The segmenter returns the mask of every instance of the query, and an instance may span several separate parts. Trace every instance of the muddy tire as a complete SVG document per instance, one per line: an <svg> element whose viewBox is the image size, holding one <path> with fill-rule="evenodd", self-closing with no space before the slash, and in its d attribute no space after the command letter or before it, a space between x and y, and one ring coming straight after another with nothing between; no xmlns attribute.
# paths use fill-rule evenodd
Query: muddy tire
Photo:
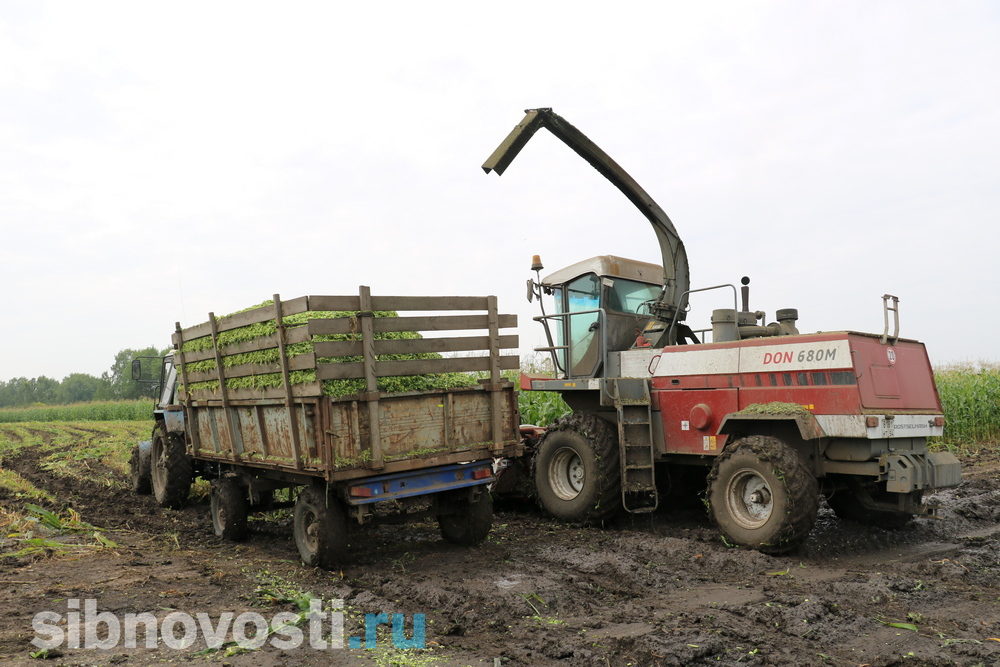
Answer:
<svg viewBox="0 0 1000 667"><path fill-rule="evenodd" d="M227 477L216 481L212 489L210 505L212 522L214 531L217 536L230 541L241 541L247 538L248 530L248 518L249 503L246 489L239 482L236 478Z"/></svg>
<svg viewBox="0 0 1000 667"><path fill-rule="evenodd" d="M442 493L439 502L448 506L449 513L437 515L437 519L442 537L452 543L465 546L473 546L482 542L491 530L493 518L493 505L491 495L484 487L475 490L475 498L470 500L469 490L464 489Z"/></svg>
<svg viewBox="0 0 1000 667"><path fill-rule="evenodd" d="M348 543L347 532L347 516L339 500L325 492L322 485L313 485L305 488L299 494L294 507L293 530L295 543L304 564L311 567L319 567L325 569L333 569L346 561Z"/></svg>
<svg viewBox="0 0 1000 667"><path fill-rule="evenodd" d="M183 438L176 434L167 434L159 424L153 431L151 454L151 477L153 494L158 504L163 507L178 508L184 505L188 497L193 475L193 462L187 454Z"/></svg>
<svg viewBox="0 0 1000 667"><path fill-rule="evenodd" d="M747 436L737 440L717 458L708 476L709 510L719 529L732 542L768 553L782 553L792 549L804 540L814 525L818 510L819 497L817 481L793 448L776 438L768 436Z"/></svg>
<svg viewBox="0 0 1000 667"><path fill-rule="evenodd" d="M616 429L613 425L591 414L579 413L561 418L544 436L534 461L534 479L537 496L542 507L553 516L564 521L587 523L600 523L610 518L621 509L619 454Z"/></svg>
<svg viewBox="0 0 1000 667"><path fill-rule="evenodd" d="M902 528L911 522L914 515L907 512L871 509L864 506L863 499L866 495L874 500L882 502L892 499L896 495L876 489L874 485L867 485L863 487L859 485L838 489L827 495L827 503L837 516L841 519L852 521L864 525L877 527L890 530L894 530Z"/></svg>
<svg viewBox="0 0 1000 667"><path fill-rule="evenodd" d="M130 459L130 487L133 493L140 495L149 495L152 491L151 468L151 451L152 447L150 442L145 442L135 446L132 451Z"/></svg>

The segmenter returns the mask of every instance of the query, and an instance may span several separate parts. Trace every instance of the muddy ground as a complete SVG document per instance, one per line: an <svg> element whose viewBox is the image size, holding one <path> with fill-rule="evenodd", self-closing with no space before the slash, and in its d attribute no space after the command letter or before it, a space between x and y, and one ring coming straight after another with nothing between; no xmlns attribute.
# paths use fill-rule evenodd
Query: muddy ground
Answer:
<svg viewBox="0 0 1000 667"><path fill-rule="evenodd" d="M210 613L295 611L294 596L305 591L327 599L345 599L348 610L347 635L358 634L356 618L366 612L426 613L427 651L278 649L271 646L244 653L204 652L204 642L187 649L58 650L50 652L48 664L148 663L456 665L775 665L1000 665L1000 460L994 455L967 462L965 483L937 496L940 520L921 519L907 529L891 532L838 521L825 506L811 536L799 551L779 558L726 546L698 508L672 508L606 529L568 527L525 507L499 510L492 537L478 548L461 548L442 542L432 522L366 529L352 537L353 563L338 573L307 569L298 564L288 512L253 522L253 536L244 544L222 543L213 535L204 502L179 511L158 509L150 499L74 477L59 477L38 470L37 452L28 447L3 464L61 500L53 509L71 506L120 546L61 555L7 558L0 561L0 658L4 663L46 664L30 657L31 618L42 609L65 614L67 598L97 598L100 610L120 614L150 611L161 618L175 610ZM22 507L23 501L0 494L0 507ZM888 623L911 623L917 630L892 626Z"/></svg>

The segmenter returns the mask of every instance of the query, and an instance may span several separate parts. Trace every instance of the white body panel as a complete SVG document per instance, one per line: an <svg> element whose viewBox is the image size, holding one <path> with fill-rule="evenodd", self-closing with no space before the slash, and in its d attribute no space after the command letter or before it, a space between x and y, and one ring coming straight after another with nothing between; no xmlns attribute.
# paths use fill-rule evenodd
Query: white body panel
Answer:
<svg viewBox="0 0 1000 667"><path fill-rule="evenodd" d="M637 349L620 352L621 373L623 377L650 377L650 368L654 377L748 373L755 372L782 372L827 369L852 369L852 362L848 340L833 340L757 346L680 350L667 352L653 349Z"/></svg>

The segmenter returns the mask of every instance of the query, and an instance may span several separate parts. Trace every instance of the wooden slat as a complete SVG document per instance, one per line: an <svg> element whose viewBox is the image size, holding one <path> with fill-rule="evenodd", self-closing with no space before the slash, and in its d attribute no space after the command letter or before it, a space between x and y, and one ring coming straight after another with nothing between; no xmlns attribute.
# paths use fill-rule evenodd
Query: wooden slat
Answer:
<svg viewBox="0 0 1000 667"><path fill-rule="evenodd" d="M217 333L253 324L271 320L273 316L273 304L256 308L216 320ZM296 314L309 310L308 297L300 297L281 303L284 316ZM190 340L210 335L213 327L209 321L183 330L183 340Z"/></svg>
<svg viewBox="0 0 1000 667"><path fill-rule="evenodd" d="M372 309L378 311L444 311L467 310L487 310L487 297L453 296L372 296Z"/></svg>
<svg viewBox="0 0 1000 667"><path fill-rule="evenodd" d="M227 378L233 378L282 372L282 364L278 361L270 363L256 363L239 365L225 368L225 374ZM316 358L314 354L309 353L288 358L289 370L309 370L315 368ZM207 371L189 372L187 381L192 383L212 380L217 378L216 370Z"/></svg>
<svg viewBox="0 0 1000 667"><path fill-rule="evenodd" d="M484 350L491 349L489 336L459 337L389 340L375 340L375 351L376 355L391 354L413 354ZM333 357L362 356L362 341L322 341L314 343L314 349L317 357ZM500 336L500 349L516 349L520 343L517 335Z"/></svg>
<svg viewBox="0 0 1000 667"><path fill-rule="evenodd" d="M501 396L499 388L499 383L501 379L499 362L500 356L500 345L498 305L496 296L489 296L488 301L489 339L489 362L491 397L491 432L494 444L494 452L498 452L503 446L502 429Z"/></svg>
<svg viewBox="0 0 1000 667"><path fill-rule="evenodd" d="M488 315L456 315L454 316L429 316L374 318L373 327L375 333L407 331L442 331L476 329L489 329ZM345 317L339 318L309 320L308 327L311 335L325 335L357 333L359 324L356 318ZM510 314L498 315L498 328L512 328L517 326L517 316Z"/></svg>
<svg viewBox="0 0 1000 667"><path fill-rule="evenodd" d="M358 295L333 296L319 295L313 295L308 297L311 311L343 311L356 312L361 310L360 303Z"/></svg>
<svg viewBox="0 0 1000 667"><path fill-rule="evenodd" d="M374 327L373 322L375 318L370 313L360 317L361 325L363 359L362 366L367 391L375 399L367 401L369 420L369 444L371 452L370 468L379 469L384 465L380 428L380 417L376 368L376 357L374 347ZM361 311L372 311L372 299L369 286L361 286L359 296Z"/></svg>
<svg viewBox="0 0 1000 667"><path fill-rule="evenodd" d="M251 340L225 346L221 349L223 356L264 350L278 347L278 339L276 333ZM307 327L304 325L286 329L286 344L299 343L309 340ZM190 363L206 359L214 358L214 347L208 349L185 353L185 362Z"/></svg>
<svg viewBox="0 0 1000 667"><path fill-rule="evenodd" d="M430 374L436 373L490 371L490 358L485 356L419 360L389 361L379 361L375 363L375 377L381 377ZM365 377L363 363L317 363L317 378L323 380L361 378ZM519 357L512 355L499 357L499 370L510 370L519 368Z"/></svg>
<svg viewBox="0 0 1000 667"><path fill-rule="evenodd" d="M240 457L236 449L235 435L237 431L233 423L233 415L229 408L228 389L226 383L225 369L219 349L217 322L214 313L209 312L209 323L216 363L215 371L218 379L220 393L224 410L230 456L233 461L238 461Z"/></svg>
<svg viewBox="0 0 1000 667"><path fill-rule="evenodd" d="M487 310L487 297L453 296L372 296L370 309L376 311L443 311L466 310ZM357 296L309 296L310 309L316 311L357 311L364 310Z"/></svg>
<svg viewBox="0 0 1000 667"><path fill-rule="evenodd" d="M295 467L300 470L303 466L303 462L300 453L300 434L294 408L294 398L290 376L291 360L287 359L285 329L283 322L283 305L278 294L273 294L273 308L278 342L279 364L282 376L282 386L285 392L286 404L286 409L292 440L292 456ZM315 357L310 354L311 359L306 359L315 365Z"/></svg>
<svg viewBox="0 0 1000 667"><path fill-rule="evenodd" d="M185 406L187 418L187 430L191 435L191 440L195 451L200 450L200 436L198 431L197 416L191 408L191 400L183 391L177 390L177 401L183 401ZM183 347L184 339L180 322L175 322L175 335L178 339L174 345L178 351L174 362L179 365L182 384L182 386L187 386L188 381L185 367L185 355L183 351Z"/></svg>
<svg viewBox="0 0 1000 667"><path fill-rule="evenodd" d="M228 401L260 399L284 399L286 395L285 389L281 386L258 389L247 388L235 389L228 389ZM322 396L322 385L318 382L291 385L293 396L299 398L313 398ZM190 398L195 401L221 401L221 394L218 389L199 389L191 392Z"/></svg>

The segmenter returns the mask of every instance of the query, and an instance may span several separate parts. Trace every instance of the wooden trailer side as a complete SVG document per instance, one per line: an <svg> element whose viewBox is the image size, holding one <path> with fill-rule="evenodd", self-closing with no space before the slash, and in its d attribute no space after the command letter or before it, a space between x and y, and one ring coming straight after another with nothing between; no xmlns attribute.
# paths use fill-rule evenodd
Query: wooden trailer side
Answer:
<svg viewBox="0 0 1000 667"><path fill-rule="evenodd" d="M188 436L193 455L199 459L339 479L515 453L519 445L516 393L500 372L518 367L518 357L501 351L518 347L517 335L501 335L500 330L516 326L516 315L499 314L495 297L377 297L363 286L357 296L308 296L282 302L276 294L272 304L220 319L209 313L209 321L183 330L179 324L173 339L183 387L179 394L188 414ZM474 387L389 394L378 391L378 379L385 377L476 371L490 374ZM222 332L273 321L275 333L223 346L218 338ZM485 328L485 335L383 340L377 334L394 331L469 331ZM366 389L352 396L332 398L322 394L324 380L363 379ZM252 388L229 388L227 380L280 373L279 386ZM226 365L225 356L276 350L277 362ZM348 311L351 316L311 319L302 326L287 327L284 318L290 315L316 311ZM386 360L384 355L485 351L486 356ZM375 317L375 311L486 311L481 314ZM287 344L311 342L312 352L287 356ZM210 348L184 351L185 342L210 336ZM293 384L289 375L294 371L314 372L315 381ZM214 360L214 370L188 370L188 364ZM361 357L357 362L320 361L334 357ZM331 335L343 336L342 340L321 340ZM214 381L214 388L195 385Z"/></svg>

